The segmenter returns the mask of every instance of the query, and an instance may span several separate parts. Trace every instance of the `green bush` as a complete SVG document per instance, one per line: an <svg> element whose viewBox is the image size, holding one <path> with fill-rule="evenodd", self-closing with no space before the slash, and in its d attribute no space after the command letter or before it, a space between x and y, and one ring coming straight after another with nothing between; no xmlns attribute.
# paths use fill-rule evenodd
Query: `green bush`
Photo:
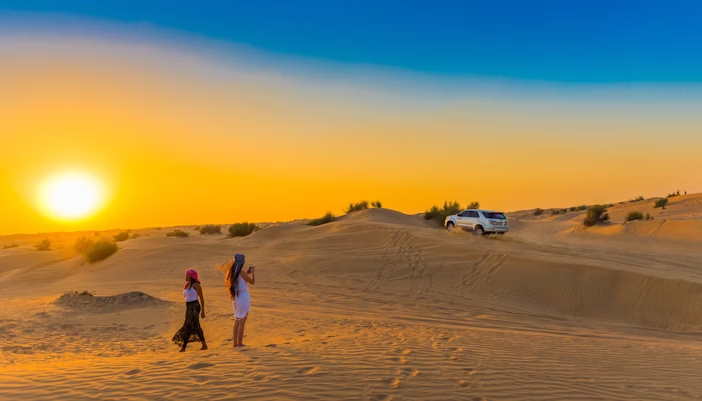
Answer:
<svg viewBox="0 0 702 401"><path fill-rule="evenodd" d="M317 226L335 221L336 220L336 216L334 216L331 212L327 212L323 217L315 219L310 220L307 225L313 226Z"/></svg>
<svg viewBox="0 0 702 401"><path fill-rule="evenodd" d="M586 205L580 205L582 206L578 206L577 209L578 211L587 210L588 208L588 206Z"/></svg>
<svg viewBox="0 0 702 401"><path fill-rule="evenodd" d="M569 211L573 212L578 210L578 208L574 206L575 207L571 207L570 206Z"/></svg>
<svg viewBox="0 0 702 401"><path fill-rule="evenodd" d="M200 229L200 233L204 235L221 234L221 225L203 225Z"/></svg>
<svg viewBox="0 0 702 401"><path fill-rule="evenodd" d="M559 215L561 214L561 210L559 209L552 209L550 215L551 213L551 216Z"/></svg>
<svg viewBox="0 0 702 401"><path fill-rule="evenodd" d="M669 198L681 195L679 191L675 192L674 192L670 194L669 193L667 197Z"/></svg>
<svg viewBox="0 0 702 401"><path fill-rule="evenodd" d="M190 234L186 232L179 229L176 229L166 234L167 237L188 237L189 235Z"/></svg>
<svg viewBox="0 0 702 401"><path fill-rule="evenodd" d="M345 211L345 213L349 213L362 210L368 209L369 204L368 201L360 201L362 202L354 203L350 203L348 208Z"/></svg>
<svg viewBox="0 0 702 401"><path fill-rule="evenodd" d="M74 244L74 250L80 253L82 253L86 251L89 247L93 245L94 242L86 237L81 237L77 239L76 240Z"/></svg>
<svg viewBox="0 0 702 401"><path fill-rule="evenodd" d="M118 248L119 249L116 243L104 239L100 239L94 243L89 247L85 251L85 255L88 261L92 263L103 260L117 252Z"/></svg>
<svg viewBox="0 0 702 401"><path fill-rule="evenodd" d="M543 210L541 208L537 208L534 212L534 216L539 216L543 214Z"/></svg>
<svg viewBox="0 0 702 401"><path fill-rule="evenodd" d="M665 209L665 207L668 203L670 201L666 198L661 198L657 200L656 199L654 206L654 208L660 208L658 207Z"/></svg>
<svg viewBox="0 0 702 401"><path fill-rule="evenodd" d="M648 213L646 213L645 218L646 221L653 220L653 216L652 216Z"/></svg>
<svg viewBox="0 0 702 401"><path fill-rule="evenodd" d="M125 231L113 236L115 242L120 242L125 241L130 238L129 237L130 231L128 230L126 231Z"/></svg>
<svg viewBox="0 0 702 401"><path fill-rule="evenodd" d="M5 244L3 247L3 249L9 249L18 247L18 245L13 243L14 244Z"/></svg>
<svg viewBox="0 0 702 401"><path fill-rule="evenodd" d="M425 220L433 220L439 224L443 225L446 217L450 215L458 214L463 210L458 202L445 202L442 209L435 205L424 213Z"/></svg>
<svg viewBox="0 0 702 401"><path fill-rule="evenodd" d="M644 218L643 214L640 212L637 211L633 211L629 213L626 218L626 221L641 220Z"/></svg>
<svg viewBox="0 0 702 401"><path fill-rule="evenodd" d="M568 209L561 209L561 214L565 214L568 213Z"/></svg>
<svg viewBox="0 0 702 401"><path fill-rule="evenodd" d="M587 226L593 226L598 223L608 221L610 216L606 212L608 206L602 205L594 205L589 208L584 219L583 223Z"/></svg>
<svg viewBox="0 0 702 401"><path fill-rule="evenodd" d="M238 223L232 224L229 228L229 232L231 237L240 237L249 235L254 231L258 230L258 226L253 223L244 222L242 223Z"/></svg>
<svg viewBox="0 0 702 401"><path fill-rule="evenodd" d="M371 206L375 208L382 208L382 203L380 201L376 201L371 203Z"/></svg>
<svg viewBox="0 0 702 401"><path fill-rule="evenodd" d="M47 239L44 239L35 245L35 248L39 251L46 251L50 250L51 246L51 241Z"/></svg>
<svg viewBox="0 0 702 401"><path fill-rule="evenodd" d="M643 201L644 199L644 197L642 196L638 196L640 197L637 197L629 201L633 203L634 202Z"/></svg>

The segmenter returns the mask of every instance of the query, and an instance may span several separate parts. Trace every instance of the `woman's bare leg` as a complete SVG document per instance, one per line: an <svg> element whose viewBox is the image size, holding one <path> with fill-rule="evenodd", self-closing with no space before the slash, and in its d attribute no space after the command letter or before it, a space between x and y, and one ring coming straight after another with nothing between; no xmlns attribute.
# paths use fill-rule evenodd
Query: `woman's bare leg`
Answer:
<svg viewBox="0 0 702 401"><path fill-rule="evenodd" d="M235 322L233 328L233 334L232 339L233 343L233 347L237 347L238 345L238 335L239 319L236 319L235 317Z"/></svg>
<svg viewBox="0 0 702 401"><path fill-rule="evenodd" d="M243 341L245 325L247 318L248 317L243 317L245 318L240 319L238 335L237 341L238 339L238 346L244 346Z"/></svg>
<svg viewBox="0 0 702 401"><path fill-rule="evenodd" d="M198 334L202 342L202 345L201 350L206 350L208 349L204 335L204 333L202 329L201 328L198 330Z"/></svg>

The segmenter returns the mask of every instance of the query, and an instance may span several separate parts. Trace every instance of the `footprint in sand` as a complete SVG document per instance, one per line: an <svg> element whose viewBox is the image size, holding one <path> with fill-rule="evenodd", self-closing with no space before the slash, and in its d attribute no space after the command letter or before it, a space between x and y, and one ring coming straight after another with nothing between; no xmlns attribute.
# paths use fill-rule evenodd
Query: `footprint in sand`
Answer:
<svg viewBox="0 0 702 401"><path fill-rule="evenodd" d="M264 347L276 347L279 345L275 344L269 344Z"/></svg>
<svg viewBox="0 0 702 401"><path fill-rule="evenodd" d="M189 366L188 365L188 369L201 369L210 367L215 366L215 364L207 363L196 363Z"/></svg>
<svg viewBox="0 0 702 401"><path fill-rule="evenodd" d="M318 365L314 367L309 367L303 368L298 370L297 373L303 375L307 375L316 373L319 369Z"/></svg>
<svg viewBox="0 0 702 401"><path fill-rule="evenodd" d="M141 371L140 369L134 369L132 370L131 370L125 373L127 375L135 375L142 372Z"/></svg>
<svg viewBox="0 0 702 401"><path fill-rule="evenodd" d="M392 396L390 395L381 394L373 396L369 399L372 401L390 401L392 400Z"/></svg>
<svg viewBox="0 0 702 401"><path fill-rule="evenodd" d="M464 380L459 380L458 383L459 386L463 388L467 388L470 387L469 383L468 383Z"/></svg>

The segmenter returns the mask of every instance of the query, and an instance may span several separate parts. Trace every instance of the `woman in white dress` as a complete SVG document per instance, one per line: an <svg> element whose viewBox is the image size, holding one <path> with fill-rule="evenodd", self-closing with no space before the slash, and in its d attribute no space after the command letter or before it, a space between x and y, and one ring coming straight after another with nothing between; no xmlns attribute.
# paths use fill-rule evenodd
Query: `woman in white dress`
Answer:
<svg viewBox="0 0 702 401"><path fill-rule="evenodd" d="M241 342L243 341L245 325L251 305L248 284L255 284L255 266L249 266L248 270L244 271L243 267L245 263L245 256L241 254L236 254L233 259L225 264L225 283L232 301L235 317L235 321L233 329L233 347L241 347L246 345Z"/></svg>

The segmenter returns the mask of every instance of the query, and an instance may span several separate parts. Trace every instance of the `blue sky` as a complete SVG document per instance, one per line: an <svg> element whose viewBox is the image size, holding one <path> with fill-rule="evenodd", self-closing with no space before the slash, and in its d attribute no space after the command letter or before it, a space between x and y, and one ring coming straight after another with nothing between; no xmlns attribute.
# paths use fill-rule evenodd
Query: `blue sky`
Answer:
<svg viewBox="0 0 702 401"><path fill-rule="evenodd" d="M480 1L256 1L215 3L184 1L65 1L5 0L0 2L0 11L5 17L35 15L88 18L131 24L135 23L252 47L272 53L310 58L346 64L388 67L447 76L472 76L501 79L575 83L702 83L702 24L698 23L702 10L702 2L690 1L655 2L647 1Z"/></svg>

